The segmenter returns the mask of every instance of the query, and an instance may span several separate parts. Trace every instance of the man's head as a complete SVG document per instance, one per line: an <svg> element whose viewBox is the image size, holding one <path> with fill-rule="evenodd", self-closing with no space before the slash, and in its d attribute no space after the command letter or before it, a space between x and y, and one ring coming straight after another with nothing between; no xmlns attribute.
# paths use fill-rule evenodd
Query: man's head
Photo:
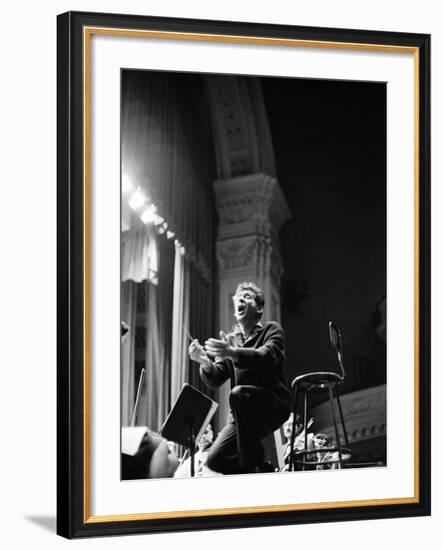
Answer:
<svg viewBox="0 0 442 550"><path fill-rule="evenodd" d="M198 445L199 449L203 451L206 450L212 445L213 441L213 435L214 437L213 430L211 424L208 424L200 440Z"/></svg>
<svg viewBox="0 0 442 550"><path fill-rule="evenodd" d="M292 434L293 428L293 424L294 416L293 412L292 412L289 417L283 425L283 429L284 435L287 440L289 440Z"/></svg>
<svg viewBox="0 0 442 550"><path fill-rule="evenodd" d="M263 292L258 286L251 282L244 282L239 284L233 297L234 309L234 316L238 322L246 322L250 323L259 321L262 315L265 301Z"/></svg>
<svg viewBox="0 0 442 550"><path fill-rule="evenodd" d="M293 412L292 412L287 420L283 425L283 429L284 435L288 441L290 439L294 428L295 432L295 436L297 436L302 430L302 423L301 418L299 414L296 414L296 421L295 426L293 426L294 422L294 416Z"/></svg>

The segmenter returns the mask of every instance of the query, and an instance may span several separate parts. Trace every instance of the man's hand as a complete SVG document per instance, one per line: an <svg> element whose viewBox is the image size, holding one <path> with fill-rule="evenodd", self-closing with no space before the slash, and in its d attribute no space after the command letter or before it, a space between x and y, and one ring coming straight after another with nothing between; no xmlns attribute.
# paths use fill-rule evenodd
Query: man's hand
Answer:
<svg viewBox="0 0 442 550"><path fill-rule="evenodd" d="M190 359L206 367L210 365L210 361L205 350L204 349L197 339L196 339L191 342L189 349L189 355Z"/></svg>
<svg viewBox="0 0 442 550"><path fill-rule="evenodd" d="M210 338L205 343L205 349L208 354L222 359L229 358L235 360L237 359L237 352L238 348L234 345L233 340L233 336L227 337L222 330L220 333L220 339Z"/></svg>

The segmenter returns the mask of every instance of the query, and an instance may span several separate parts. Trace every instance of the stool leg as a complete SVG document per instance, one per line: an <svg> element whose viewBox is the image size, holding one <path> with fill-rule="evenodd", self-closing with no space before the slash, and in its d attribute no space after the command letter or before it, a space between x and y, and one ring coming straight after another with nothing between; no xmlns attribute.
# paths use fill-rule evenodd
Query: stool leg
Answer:
<svg viewBox="0 0 442 550"><path fill-rule="evenodd" d="M334 408L333 399L333 394L332 385L330 384L328 385L329 395L329 399L330 405L333 421L334 428L336 441L336 444L338 448L339 464L341 469L343 468L342 464L343 464L341 447L340 440L335 412Z"/></svg>
<svg viewBox="0 0 442 550"><path fill-rule="evenodd" d="M304 396L304 451L307 451L307 425L308 419L307 421L308 415L308 388L306 388ZM303 459L304 463L307 459L307 454L304 454ZM305 468L305 464L303 464L302 469L304 472Z"/></svg>
<svg viewBox="0 0 442 550"><path fill-rule="evenodd" d="M340 416L341 423L343 431L345 444L348 449L349 446L348 437L346 428L343 414L338 390L336 386L334 386L334 391L337 403Z"/></svg>
<svg viewBox="0 0 442 550"><path fill-rule="evenodd" d="M296 424L297 399L298 395L298 388L296 384L294 385L293 406L292 410L293 412L293 425L291 437L290 442L289 467L289 471L292 471L293 463L293 454Z"/></svg>

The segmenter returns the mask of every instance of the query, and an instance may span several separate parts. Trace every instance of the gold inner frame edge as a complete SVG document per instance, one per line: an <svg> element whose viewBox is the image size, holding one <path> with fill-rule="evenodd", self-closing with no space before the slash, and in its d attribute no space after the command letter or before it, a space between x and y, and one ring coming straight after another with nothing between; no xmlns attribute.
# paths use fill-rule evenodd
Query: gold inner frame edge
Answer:
<svg viewBox="0 0 442 550"><path fill-rule="evenodd" d="M84 135L83 160L84 176L83 181L84 237L84 271L83 275L84 291L84 331L84 398L83 409L84 431L84 486L83 513L84 523L96 523L141 520L184 518L275 512L330 509L364 506L411 504L419 502L419 376L420 372L419 353L419 212L419 81L420 71L418 47L361 43L287 39L264 37L249 37L230 35L126 29L118 29L106 27L85 27L83 29L83 51ZM132 37L220 42L243 43L262 45L340 49L362 51L398 53L412 53L414 64L414 495L410 497L313 503L225 508L95 516L91 516L90 509L90 320L90 76L90 42L92 34Z"/></svg>

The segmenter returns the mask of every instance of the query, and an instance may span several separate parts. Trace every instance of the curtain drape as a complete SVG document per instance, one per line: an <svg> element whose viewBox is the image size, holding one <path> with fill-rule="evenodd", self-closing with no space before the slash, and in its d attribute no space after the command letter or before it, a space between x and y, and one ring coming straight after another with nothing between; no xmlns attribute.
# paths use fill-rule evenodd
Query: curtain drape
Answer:
<svg viewBox="0 0 442 550"><path fill-rule="evenodd" d="M171 360L172 364L171 377L171 404L173 405L184 383L188 381L189 373L189 363L188 350L189 340L186 333L189 329L189 298L190 280L189 263L184 254L183 248L177 243L175 243L174 283L173 294L172 346L172 355Z"/></svg>
<svg viewBox="0 0 442 550"><path fill-rule="evenodd" d="M141 390L137 419L137 424L149 426L152 430L158 430L161 426L170 410L171 404L170 386L171 372L172 313L173 291L173 276L174 246L173 241L169 240L164 237L159 237L157 250L161 268L161 273L158 279L158 284L147 283L147 300L144 321L145 339L146 343L145 350L145 374L144 383Z"/></svg>
<svg viewBox="0 0 442 550"><path fill-rule="evenodd" d="M139 283L144 280L158 284L158 276L159 262L158 253L157 236L154 230L151 226L141 223L139 226L122 233L121 242L122 268L122 281L131 280Z"/></svg>
<svg viewBox="0 0 442 550"><path fill-rule="evenodd" d="M205 95L201 79L168 73L149 71L122 71L122 171L135 188L140 188L156 207L158 214L165 220L178 242L167 240L165 235L152 236L153 226L143 224L123 235L122 254L122 280L140 281L146 285L145 338L145 364L146 374L139 405L137 422L158 430L169 411L185 381L202 388L197 367L189 368L188 350L189 340L183 327L202 341L213 334L213 275L215 230L217 219L212 184L216 177L216 167L208 109L203 106ZM132 222L139 214L132 213Z"/></svg>
<svg viewBox="0 0 442 550"><path fill-rule="evenodd" d="M204 279L210 281L212 273L214 230L217 215L214 205L212 184L216 177L216 168L210 124L201 113L201 103L206 99L203 91L197 87L198 80L194 77L191 82L186 76L150 71L123 71L122 82L122 164L123 174L130 179L133 185L140 188L149 197L178 239L185 247L187 257Z"/></svg>
<svg viewBox="0 0 442 550"><path fill-rule="evenodd" d="M152 228L143 224L122 233L121 240L122 273L121 296L121 319L129 325L130 329L128 336L122 344L122 417L123 425L130 425L134 409L138 380L136 373L136 337L138 328L137 301L139 285L145 284L145 303L152 306L142 307L141 316L146 314L150 317L140 325L146 330L150 327L147 333L150 341L148 349L151 355L146 363L158 365L156 347L160 346L161 342L158 336L157 320L155 316L158 309L156 296L157 292L159 263L159 254L156 234ZM135 424L146 423L146 401L145 397L146 377L141 390Z"/></svg>
<svg viewBox="0 0 442 550"><path fill-rule="evenodd" d="M138 323L145 332L144 380L141 388L135 424L146 425L155 430L160 428L185 382L189 382L206 393L212 393L200 380L198 368L189 362L188 353L189 340L186 330L203 343L213 332L213 289L193 267L186 256L184 247L178 243L156 234L153 228L143 225L122 235L122 318L132 329L123 345L122 364L122 399L124 425L130 424L134 407L138 380L135 375L135 338L137 323L136 305L138 281L145 286L146 306L143 312L144 318Z"/></svg>
<svg viewBox="0 0 442 550"><path fill-rule="evenodd" d="M216 336L214 329L214 322L217 317L214 307L214 301L213 288L196 271L191 269L190 272L190 287L189 330L192 336L198 339L202 344L210 337ZM189 372L189 383L200 390L207 395L214 396L214 391L207 387L201 379L198 366L192 362Z"/></svg>
<svg viewBox="0 0 442 550"><path fill-rule="evenodd" d="M136 315L137 291L137 284L129 280L122 283L121 288L121 320L129 324L130 330L121 346L121 364L122 372L121 381L122 387L121 391L122 407L122 426L129 426L131 422L134 405L135 364L135 337Z"/></svg>

